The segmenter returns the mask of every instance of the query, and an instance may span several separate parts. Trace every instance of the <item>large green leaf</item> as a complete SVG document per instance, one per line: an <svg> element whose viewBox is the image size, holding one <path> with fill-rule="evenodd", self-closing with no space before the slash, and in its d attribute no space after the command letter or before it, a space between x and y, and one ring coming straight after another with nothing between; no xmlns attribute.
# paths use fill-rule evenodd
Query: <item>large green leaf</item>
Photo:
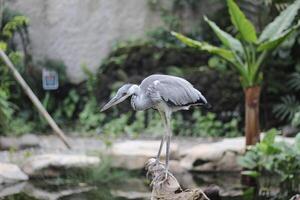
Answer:
<svg viewBox="0 0 300 200"><path fill-rule="evenodd" d="M233 24L239 32L242 37L245 41L255 43L257 40L256 32L255 28L252 23L248 20L244 14L233 0L227 0L229 11L231 18L231 20Z"/></svg>
<svg viewBox="0 0 300 200"><path fill-rule="evenodd" d="M1 41L0 42L0 50L6 51L7 47L7 44L5 42Z"/></svg>
<svg viewBox="0 0 300 200"><path fill-rule="evenodd" d="M241 44L240 41L233 37L233 36L222 30L212 21L210 21L205 15L204 18L205 20L213 30L222 43L227 47L234 51L235 51L239 53L243 53L243 49Z"/></svg>
<svg viewBox="0 0 300 200"><path fill-rule="evenodd" d="M272 50L276 48L283 42L298 28L299 28L299 24L298 24L293 27L285 31L279 35L274 38L271 39L267 41L260 44L257 49L259 51L267 51Z"/></svg>
<svg viewBox="0 0 300 200"><path fill-rule="evenodd" d="M289 6L283 11L280 14L280 15L275 18L274 21L267 25L265 29L263 31L259 38L259 42L262 42L271 39L278 38L284 31L290 27L300 7L300 0L296 0L294 3Z"/></svg>
<svg viewBox="0 0 300 200"><path fill-rule="evenodd" d="M205 42L200 42L189 38L179 33L173 32L171 32L171 34L181 41L187 45L191 47L197 48L197 49L209 52L209 53L217 55L223 58L232 64L232 65L239 73L242 78L242 84L246 86L250 85L249 84L249 78L247 73L243 65L240 64L236 59L233 52L232 51L227 49L214 46Z"/></svg>
<svg viewBox="0 0 300 200"><path fill-rule="evenodd" d="M222 48L214 46L205 42L202 42L191 39L179 33L173 32L170 33L182 42L191 47L197 48L197 49L209 52L210 53L218 55L227 60L233 62L234 58L234 53L233 55L232 51Z"/></svg>

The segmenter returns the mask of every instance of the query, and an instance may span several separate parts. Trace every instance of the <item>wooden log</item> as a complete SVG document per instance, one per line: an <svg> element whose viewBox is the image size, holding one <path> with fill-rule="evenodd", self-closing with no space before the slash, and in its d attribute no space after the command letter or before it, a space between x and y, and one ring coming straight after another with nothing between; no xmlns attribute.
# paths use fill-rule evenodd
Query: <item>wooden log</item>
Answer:
<svg viewBox="0 0 300 200"><path fill-rule="evenodd" d="M46 120L51 127L57 135L68 148L72 148L71 147L64 133L63 132L55 122L53 119L43 106L42 104L36 96L31 89L17 70L4 51L0 49L0 55L6 65L11 71L13 74L13 75L17 81L21 86L32 102L36 107L40 113Z"/></svg>
<svg viewBox="0 0 300 200"><path fill-rule="evenodd" d="M183 190L177 180L172 173L170 173L165 181L163 181L165 173L165 166L161 163L156 163L156 161L154 158L150 158L146 164L147 176L150 175L152 181L151 183L152 189L151 200L210 200L201 189L197 188L195 189L191 189Z"/></svg>

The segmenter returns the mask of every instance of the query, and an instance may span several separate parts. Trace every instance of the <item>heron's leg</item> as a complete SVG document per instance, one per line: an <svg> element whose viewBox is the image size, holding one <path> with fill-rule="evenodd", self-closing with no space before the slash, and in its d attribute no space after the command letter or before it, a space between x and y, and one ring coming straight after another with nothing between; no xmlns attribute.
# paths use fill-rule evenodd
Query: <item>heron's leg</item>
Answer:
<svg viewBox="0 0 300 200"><path fill-rule="evenodd" d="M165 134L164 134L161 140L161 141L158 153L156 158L156 162L159 162L160 157L162 148L164 143L165 138ZM159 109L159 112L163 121L164 126L167 132L167 128L165 114L161 111Z"/></svg>
<svg viewBox="0 0 300 200"><path fill-rule="evenodd" d="M165 113L166 123L167 128L166 145L166 176L168 173L169 166L170 152L170 143L172 134L171 125L170 120L171 122L171 114L169 113Z"/></svg>
<svg viewBox="0 0 300 200"><path fill-rule="evenodd" d="M158 162L160 158L162 148L164 143L165 137L164 135L161 140L161 141L158 153L156 157L156 161Z"/></svg>

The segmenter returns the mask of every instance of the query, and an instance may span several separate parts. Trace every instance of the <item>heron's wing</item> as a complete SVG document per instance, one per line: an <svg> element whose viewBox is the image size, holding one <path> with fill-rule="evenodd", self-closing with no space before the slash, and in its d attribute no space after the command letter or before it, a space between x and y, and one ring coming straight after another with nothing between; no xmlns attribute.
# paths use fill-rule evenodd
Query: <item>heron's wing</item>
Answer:
<svg viewBox="0 0 300 200"><path fill-rule="evenodd" d="M202 102L203 103L207 103L206 99L203 96L200 92L196 89L187 81L181 78L170 76L165 76L155 80L150 84L148 85L147 89L147 93L154 102L163 100L174 105L179 106L184 106L198 103Z"/></svg>

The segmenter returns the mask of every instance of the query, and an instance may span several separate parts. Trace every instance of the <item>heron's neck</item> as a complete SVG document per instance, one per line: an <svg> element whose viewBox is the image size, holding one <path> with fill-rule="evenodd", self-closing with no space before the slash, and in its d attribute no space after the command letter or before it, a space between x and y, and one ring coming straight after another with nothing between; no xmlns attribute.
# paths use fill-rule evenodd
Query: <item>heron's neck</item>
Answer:
<svg viewBox="0 0 300 200"><path fill-rule="evenodd" d="M140 87L138 85L134 84L129 88L129 91L128 91L132 96L133 94L138 95L140 92Z"/></svg>

